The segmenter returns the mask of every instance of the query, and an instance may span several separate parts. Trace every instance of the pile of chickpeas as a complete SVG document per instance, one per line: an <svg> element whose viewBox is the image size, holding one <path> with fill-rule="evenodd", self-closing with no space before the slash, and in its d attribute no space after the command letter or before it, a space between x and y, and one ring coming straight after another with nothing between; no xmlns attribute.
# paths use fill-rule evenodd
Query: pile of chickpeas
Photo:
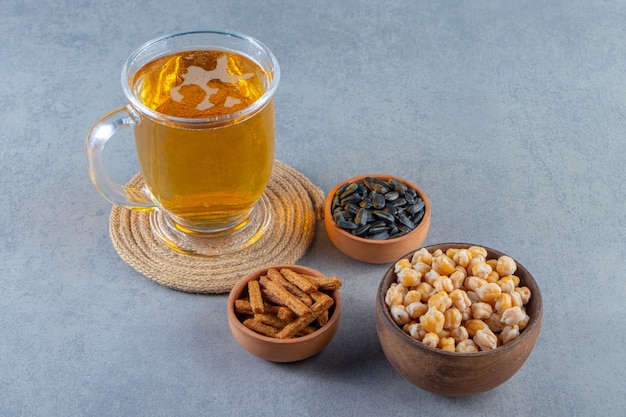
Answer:
<svg viewBox="0 0 626 417"><path fill-rule="evenodd" d="M531 297L530 288L520 285L520 279L515 274L517 266L512 258L505 255L495 259L487 259L487 250L479 245L466 248L449 248L445 252L439 249L431 253L423 247L413 254L411 259L404 258L396 262L394 270L397 279L386 292L385 301L390 310L391 317L407 334L428 346L446 351L466 353L491 350L515 340L527 325L530 319L525 308Z"/></svg>

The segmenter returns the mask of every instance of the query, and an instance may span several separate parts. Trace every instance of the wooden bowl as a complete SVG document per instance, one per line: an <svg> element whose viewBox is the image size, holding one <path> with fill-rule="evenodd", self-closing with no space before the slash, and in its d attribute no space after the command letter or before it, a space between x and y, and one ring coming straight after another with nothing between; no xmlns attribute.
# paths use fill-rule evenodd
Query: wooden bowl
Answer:
<svg viewBox="0 0 626 417"><path fill-rule="evenodd" d="M327 195L324 208L324 223L329 238L336 248L351 258L364 262L375 264L380 264L392 262L408 252L420 246L426 238L429 229L431 216L431 205L426 193L414 184L402 178L391 175L377 174L373 175L364 175L351 178L336 185ZM367 177L374 177L387 181L392 178L401 182L408 187L416 190L419 196L425 202L425 209L424 216L416 227L410 232L400 237L391 238L384 240L374 240L354 235L339 227L333 218L332 209L334 196L345 183L351 183L365 179Z"/></svg>
<svg viewBox="0 0 626 417"><path fill-rule="evenodd" d="M526 311L530 318L529 323L516 340L490 351L482 351L474 353L449 352L427 346L408 335L393 321L385 301L386 291L396 279L393 265L388 269L379 286L376 297L376 326L380 342L384 353L393 368L411 383L427 391L446 396L464 396L478 394L493 389L506 381L517 372L529 356L537 339L542 325L543 315L542 297L538 286L531 274L518 262L516 274L520 279L520 284L528 287L532 293L530 301L526 306ZM431 252L437 249L445 250L451 247L466 248L476 245L457 243L448 243L425 247ZM500 257L503 253L486 247L489 259ZM402 258L411 258L413 251Z"/></svg>
<svg viewBox="0 0 626 417"><path fill-rule="evenodd" d="M341 313L341 300L339 291L335 290L330 294L335 302L330 310L330 316L328 321L324 326L312 333L307 335L290 339L277 339L259 334L245 326L235 312L235 301L247 293L248 281L256 279L266 274L270 268L278 269L288 268L298 273L316 276L325 276L320 272L307 267L296 265L277 265L263 268L253 272L243 278L232 288L227 301L227 318L232 335L243 348L252 354L266 360L276 362L294 362L308 358L320 352L332 339L336 333L339 326Z"/></svg>

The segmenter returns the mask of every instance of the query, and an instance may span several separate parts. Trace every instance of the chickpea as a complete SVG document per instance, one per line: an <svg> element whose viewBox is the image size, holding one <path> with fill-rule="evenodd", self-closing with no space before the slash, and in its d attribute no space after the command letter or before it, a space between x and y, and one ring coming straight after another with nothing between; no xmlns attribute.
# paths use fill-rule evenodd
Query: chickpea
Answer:
<svg viewBox="0 0 626 417"><path fill-rule="evenodd" d="M510 294L514 290L516 286L514 281L512 277L510 276L506 276L497 281L497 283L500 286L503 293L508 293Z"/></svg>
<svg viewBox="0 0 626 417"><path fill-rule="evenodd" d="M481 350L491 350L497 347L498 340L496 335L492 331L488 329L484 329L478 330L472 340L476 343Z"/></svg>
<svg viewBox="0 0 626 417"><path fill-rule="evenodd" d="M456 344L455 339L451 337L440 337L438 347L442 350L450 352L455 352Z"/></svg>
<svg viewBox="0 0 626 417"><path fill-rule="evenodd" d="M419 272L422 276L431 270L431 269L430 265L420 261L414 264L413 265L413 269L414 269Z"/></svg>
<svg viewBox="0 0 626 417"><path fill-rule="evenodd" d="M516 262L509 256L503 255L497 261L496 270L501 277L514 274L516 272L517 268Z"/></svg>
<svg viewBox="0 0 626 417"><path fill-rule="evenodd" d="M513 281L515 286L519 286L520 284L520 280L519 276L515 275L509 275L506 277L510 277Z"/></svg>
<svg viewBox="0 0 626 417"><path fill-rule="evenodd" d="M417 291L421 294L421 300L426 303L434 292L434 288L429 284L426 282L422 282L414 289Z"/></svg>
<svg viewBox="0 0 626 417"><path fill-rule="evenodd" d="M454 289L458 289L462 287L464 283L464 281L466 277L465 271L462 272L457 269L454 270L456 271L452 273L449 277L451 281L453 288Z"/></svg>
<svg viewBox="0 0 626 417"><path fill-rule="evenodd" d="M525 305L530 301L531 296L531 292L529 288L525 286L521 286L523 287L516 287L514 291L519 293L522 301L522 304Z"/></svg>
<svg viewBox="0 0 626 417"><path fill-rule="evenodd" d="M497 263L497 259L489 259L485 261L487 262L485 263L489 264L492 268L493 272L496 272Z"/></svg>
<svg viewBox="0 0 626 417"><path fill-rule="evenodd" d="M471 306L470 306L463 310L461 310L462 318L462 323L466 323L467 321L472 319L472 317Z"/></svg>
<svg viewBox="0 0 626 417"><path fill-rule="evenodd" d="M490 265L485 262L477 262L473 263L470 271L469 272L473 275L485 280L486 280L489 275L492 271L492 269Z"/></svg>
<svg viewBox="0 0 626 417"><path fill-rule="evenodd" d="M394 267L394 271L396 274L405 269L409 269L413 267L412 266L411 262L407 259L403 258L396 262Z"/></svg>
<svg viewBox="0 0 626 417"><path fill-rule="evenodd" d="M454 337L454 338L457 343L457 344L469 338L469 335L467 330L464 326L460 326L456 328L451 330L451 336Z"/></svg>
<svg viewBox="0 0 626 417"><path fill-rule="evenodd" d="M451 292L454 288L452 281L448 276L443 275L436 278L433 284L432 284L436 291L440 292L443 291L447 292Z"/></svg>
<svg viewBox="0 0 626 417"><path fill-rule="evenodd" d="M413 287L419 284L421 281L422 276L420 272L414 269L410 268L406 268L401 270L401 271L397 273L397 282L407 287Z"/></svg>
<svg viewBox="0 0 626 417"><path fill-rule="evenodd" d="M429 332L438 333L443 330L443 326L445 319L443 313L433 307L429 307L428 311L423 315L418 318L423 327Z"/></svg>
<svg viewBox="0 0 626 417"><path fill-rule="evenodd" d="M432 259L432 269L441 275L449 275L454 271L455 265L454 261L447 256L448 255L443 254Z"/></svg>
<svg viewBox="0 0 626 417"><path fill-rule="evenodd" d="M428 299L428 304L429 308L434 308L443 313L452 305L452 301L447 292L445 291L440 291L435 294Z"/></svg>
<svg viewBox="0 0 626 417"><path fill-rule="evenodd" d="M432 332L429 332L424 335L422 341L425 345L430 347L435 348L438 346L439 342L439 337L436 333Z"/></svg>
<svg viewBox="0 0 626 417"><path fill-rule="evenodd" d="M494 333L501 332L505 326L501 321L502 314L495 312L493 312L488 318L484 320L485 322L488 326Z"/></svg>
<svg viewBox="0 0 626 417"><path fill-rule="evenodd" d="M510 293L511 299L511 304L514 308L516 306L521 307L524 305L522 297L520 293L516 291L514 291Z"/></svg>
<svg viewBox="0 0 626 417"><path fill-rule="evenodd" d="M455 289L450 293L450 297L454 306L461 311L465 310L471 306L471 302L466 292L466 291L459 289Z"/></svg>
<svg viewBox="0 0 626 417"><path fill-rule="evenodd" d="M421 293L415 290L409 290L406 294L403 299L403 303L406 307L412 303L421 301Z"/></svg>
<svg viewBox="0 0 626 417"><path fill-rule="evenodd" d="M482 301L478 295L475 291L466 291L467 295L470 300L472 304L475 303L481 302Z"/></svg>
<svg viewBox="0 0 626 417"><path fill-rule="evenodd" d="M481 256L472 257L472 258L466 268L468 274L472 274L472 270L475 264L481 263L485 262L485 258Z"/></svg>
<svg viewBox="0 0 626 417"><path fill-rule="evenodd" d="M501 314L505 310L512 307L512 302L511 297L509 293L504 292L500 294L500 295L496 300L495 305L495 311Z"/></svg>
<svg viewBox="0 0 626 417"><path fill-rule="evenodd" d="M508 326L514 325L524 321L526 317L525 312L519 306L515 306L505 310L502 314L501 322Z"/></svg>
<svg viewBox="0 0 626 417"><path fill-rule="evenodd" d="M456 348L456 352L467 353L471 353L478 352L478 347L475 342L471 339L467 339L457 343Z"/></svg>
<svg viewBox="0 0 626 417"><path fill-rule="evenodd" d="M402 304L405 296L407 292L406 287L400 284L392 283L390 287L386 293L385 301L388 307L398 304Z"/></svg>
<svg viewBox="0 0 626 417"><path fill-rule="evenodd" d="M458 252L459 251L463 249L450 247L451 248L447 248L445 252L445 255L452 259L454 258L454 257Z"/></svg>
<svg viewBox="0 0 626 417"><path fill-rule="evenodd" d="M470 252L466 249L459 249L452 257L453 261L458 265L463 266L461 267L466 268L470 262L471 258L471 256Z"/></svg>
<svg viewBox="0 0 626 417"><path fill-rule="evenodd" d="M520 330L518 325L514 325L512 326L505 326L500 333L499 337L502 344L504 345L509 343L516 339L520 334Z"/></svg>
<svg viewBox="0 0 626 417"><path fill-rule="evenodd" d="M478 319L471 319L465 322L465 326L468 332L469 336L473 338L479 330L482 330L489 329L488 325L482 320Z"/></svg>
<svg viewBox="0 0 626 417"><path fill-rule="evenodd" d="M421 262L425 264L430 265L432 261L432 256L430 252L426 249L425 248L421 248L414 253L411 260L411 263L415 265L416 263Z"/></svg>
<svg viewBox="0 0 626 417"><path fill-rule="evenodd" d="M473 257L477 257L479 256L485 259L488 255L487 251L485 248L478 246L473 246L469 248L468 249L468 250Z"/></svg>
<svg viewBox="0 0 626 417"><path fill-rule="evenodd" d="M390 311L391 316L394 321L400 326L404 325L410 321L410 317L408 311L407 313L406 307L402 304L396 304L391 306Z"/></svg>
<svg viewBox="0 0 626 417"><path fill-rule="evenodd" d="M491 271L493 272L489 273L485 280L489 283L495 283L499 281L500 279L500 277L496 271Z"/></svg>
<svg viewBox="0 0 626 417"><path fill-rule="evenodd" d="M427 282L428 284L433 285L435 280L440 276L441 276L438 272L433 269L431 269L431 270L424 274L423 277L423 281Z"/></svg>
<svg viewBox="0 0 626 417"><path fill-rule="evenodd" d="M455 268L455 272L458 272L463 275L463 276L465 279L468 275L466 268L462 266L458 265Z"/></svg>
<svg viewBox="0 0 626 417"><path fill-rule="evenodd" d="M478 277L474 276L469 276L464 280L464 285L467 290L476 292L478 288L479 288L487 284L487 281Z"/></svg>
<svg viewBox="0 0 626 417"><path fill-rule="evenodd" d="M502 291L500 287L495 283L488 283L475 290L479 298L482 302L489 303L495 303L496 300L500 295Z"/></svg>
<svg viewBox="0 0 626 417"><path fill-rule="evenodd" d="M530 315L529 317L526 313L525 316L523 320L516 324L519 326L520 331L521 331L526 328L530 320Z"/></svg>
<svg viewBox="0 0 626 417"><path fill-rule="evenodd" d="M480 303L475 303L471 305L472 317L475 319L486 319L490 317L493 312L491 305L484 302L478 302Z"/></svg>
<svg viewBox="0 0 626 417"><path fill-rule="evenodd" d="M416 301L406 306L406 310L409 315L412 319L418 319L418 318L426 313L428 309L428 305L425 304L419 301Z"/></svg>
<svg viewBox="0 0 626 417"><path fill-rule="evenodd" d="M413 322L406 325L405 330L411 337L419 341L422 341L424 337L427 332L426 331L421 324L422 323Z"/></svg>
<svg viewBox="0 0 626 417"><path fill-rule="evenodd" d="M446 329L442 329L439 333L437 333L440 339L443 338L447 337L451 337L451 333L450 331Z"/></svg>
<svg viewBox="0 0 626 417"><path fill-rule="evenodd" d="M462 322L463 316L460 310L455 307L452 307L447 309L444 313L444 322L443 329L453 330L460 327Z"/></svg>

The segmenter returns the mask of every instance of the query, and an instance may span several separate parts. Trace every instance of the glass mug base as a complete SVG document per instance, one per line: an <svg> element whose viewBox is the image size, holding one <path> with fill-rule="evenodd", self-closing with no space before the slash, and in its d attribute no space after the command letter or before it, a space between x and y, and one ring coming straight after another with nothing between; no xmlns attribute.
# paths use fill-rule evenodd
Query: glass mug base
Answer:
<svg viewBox="0 0 626 417"><path fill-rule="evenodd" d="M171 249L183 254L208 257L225 255L243 250L251 246L261 238L268 228L272 219L271 203L264 193L243 221L232 227L224 230L204 232L196 229L191 233L180 230L185 228L177 225L170 215L163 211L157 210L149 213L149 220L152 231Z"/></svg>

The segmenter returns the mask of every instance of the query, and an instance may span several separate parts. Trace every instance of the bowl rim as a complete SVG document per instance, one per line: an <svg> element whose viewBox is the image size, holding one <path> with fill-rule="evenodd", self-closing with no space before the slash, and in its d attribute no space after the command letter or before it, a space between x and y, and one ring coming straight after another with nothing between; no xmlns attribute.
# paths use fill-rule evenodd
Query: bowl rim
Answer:
<svg viewBox="0 0 626 417"><path fill-rule="evenodd" d="M235 326L247 335L264 343L271 343L279 345L287 345L297 343L305 343L318 337L330 330L335 323L340 319L341 299L339 290L335 290L328 294L332 296L334 302L331 308L330 315L327 323L317 330L309 334L295 338L283 339L273 338L256 332L243 325L239 318L235 312L234 307L235 302L246 288L247 282L260 276L269 269L274 268L279 270L283 268L289 268L295 271L300 270L326 277L326 275L315 269L306 266L293 264L278 264L276 265L270 265L252 271L238 281L229 293L227 300L227 318L230 323Z"/></svg>
<svg viewBox="0 0 626 417"><path fill-rule="evenodd" d="M531 295L537 304L537 313L531 317L527 326L516 339L507 344L499 346L495 349L491 350L474 352L451 352L436 348L430 347L415 339L403 331L393 320L391 316L390 311L385 302L382 293L385 282L389 274L393 272L396 264L397 260L387 268L379 284L376 295L376 306L381 310L383 321L392 328L392 332L397 333L408 342L420 349L452 358L474 357L479 357L496 354L503 354L513 349L525 339L531 336L532 331L527 331L535 328L539 326L539 331L543 320L543 302L540 289L537 282L527 269L514 258L513 258L516 263L518 270L522 270L534 283L537 290ZM501 255L507 255L498 250L483 245L457 242L442 243L426 245L411 251L397 259L399 260L408 257L418 250L425 248L431 251L430 248L443 246L448 247L464 247L479 246L493 253Z"/></svg>
<svg viewBox="0 0 626 417"><path fill-rule="evenodd" d="M376 246L381 246L404 241L409 240L418 232L429 226L427 219L431 217L431 206L430 201L427 195L422 189L412 182L404 178L390 174L382 174L372 174L360 175L349 178L340 182L333 187L327 195L324 204L324 216L333 229L342 237L354 240L358 242L370 244ZM334 220L331 211L332 201L337 190L346 183L361 180L367 177L381 178L386 180L395 179L402 182L407 186L416 190L418 194L425 204L425 212L423 218L415 228L408 233L402 236L383 240L373 240L354 235L340 228Z"/></svg>

